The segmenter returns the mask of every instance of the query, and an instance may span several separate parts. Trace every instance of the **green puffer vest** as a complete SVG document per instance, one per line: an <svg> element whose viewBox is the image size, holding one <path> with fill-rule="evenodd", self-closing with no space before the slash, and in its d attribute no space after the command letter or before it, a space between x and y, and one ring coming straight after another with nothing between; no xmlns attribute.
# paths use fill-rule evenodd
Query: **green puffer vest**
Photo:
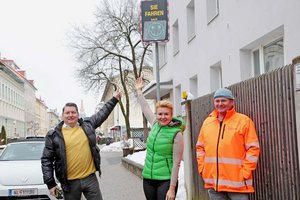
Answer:
<svg viewBox="0 0 300 200"><path fill-rule="evenodd" d="M147 140L147 152L144 166L142 174L143 178L157 180L171 180L171 175L173 164L173 145L174 139L177 133L181 131L183 126L183 120L180 118L175 118L174 116L172 120L168 126L160 126L156 121L154 124Z"/></svg>

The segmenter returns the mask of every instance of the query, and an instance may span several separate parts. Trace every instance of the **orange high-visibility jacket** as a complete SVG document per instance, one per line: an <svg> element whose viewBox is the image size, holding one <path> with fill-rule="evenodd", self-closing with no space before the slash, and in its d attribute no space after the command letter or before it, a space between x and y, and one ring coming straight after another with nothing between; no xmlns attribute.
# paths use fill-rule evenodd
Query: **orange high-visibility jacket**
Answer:
<svg viewBox="0 0 300 200"><path fill-rule="evenodd" d="M236 112L234 108L229 110L221 123L217 118L218 114L215 109L203 123L198 137L198 141L196 145L196 152L199 172L203 179L205 188L213 188L217 191L236 192L245 193L254 192L252 177L252 171L256 169L257 164L260 151L258 139L253 121L246 115Z"/></svg>

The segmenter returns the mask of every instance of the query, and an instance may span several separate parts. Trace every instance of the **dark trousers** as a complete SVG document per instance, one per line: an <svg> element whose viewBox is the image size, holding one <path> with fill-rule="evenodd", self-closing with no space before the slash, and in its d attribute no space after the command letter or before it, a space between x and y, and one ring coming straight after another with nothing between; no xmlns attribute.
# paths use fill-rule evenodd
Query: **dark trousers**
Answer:
<svg viewBox="0 0 300 200"><path fill-rule="evenodd" d="M170 180L159 180L143 179L143 185L144 193L145 195L147 200L165 200L168 189L169 191L170 184ZM176 185L175 192L175 196L176 196L178 188L178 180Z"/></svg>
<svg viewBox="0 0 300 200"><path fill-rule="evenodd" d="M83 193L86 199L89 200L102 200L102 195L101 193L99 184L95 172L87 177L82 179L70 180L69 183L68 181L70 190L68 192L64 191L63 192L64 200L80 200L81 198L82 193Z"/></svg>

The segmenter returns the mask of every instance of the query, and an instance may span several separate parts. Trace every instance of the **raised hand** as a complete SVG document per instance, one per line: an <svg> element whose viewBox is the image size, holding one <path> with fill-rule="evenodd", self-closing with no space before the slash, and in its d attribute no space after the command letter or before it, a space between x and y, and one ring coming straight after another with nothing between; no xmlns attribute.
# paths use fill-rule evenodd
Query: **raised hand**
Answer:
<svg viewBox="0 0 300 200"><path fill-rule="evenodd" d="M137 92L141 91L144 85L143 84L143 79L140 77L136 79L136 82L135 87Z"/></svg>
<svg viewBox="0 0 300 200"><path fill-rule="evenodd" d="M113 96L119 100L120 100L121 96L122 96L122 92L121 92L120 88L117 87L117 88L114 92Z"/></svg>

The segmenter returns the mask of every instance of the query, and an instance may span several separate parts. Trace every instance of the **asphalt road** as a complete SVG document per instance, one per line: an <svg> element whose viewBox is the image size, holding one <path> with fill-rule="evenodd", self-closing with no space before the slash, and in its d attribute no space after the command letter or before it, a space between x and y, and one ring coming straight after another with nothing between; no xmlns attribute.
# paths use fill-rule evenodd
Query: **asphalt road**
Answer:
<svg viewBox="0 0 300 200"><path fill-rule="evenodd" d="M141 179L126 169L121 163L122 156L122 152L101 152L101 165L102 175L99 180L103 198L105 200L146 200L143 192L142 179Z"/></svg>

